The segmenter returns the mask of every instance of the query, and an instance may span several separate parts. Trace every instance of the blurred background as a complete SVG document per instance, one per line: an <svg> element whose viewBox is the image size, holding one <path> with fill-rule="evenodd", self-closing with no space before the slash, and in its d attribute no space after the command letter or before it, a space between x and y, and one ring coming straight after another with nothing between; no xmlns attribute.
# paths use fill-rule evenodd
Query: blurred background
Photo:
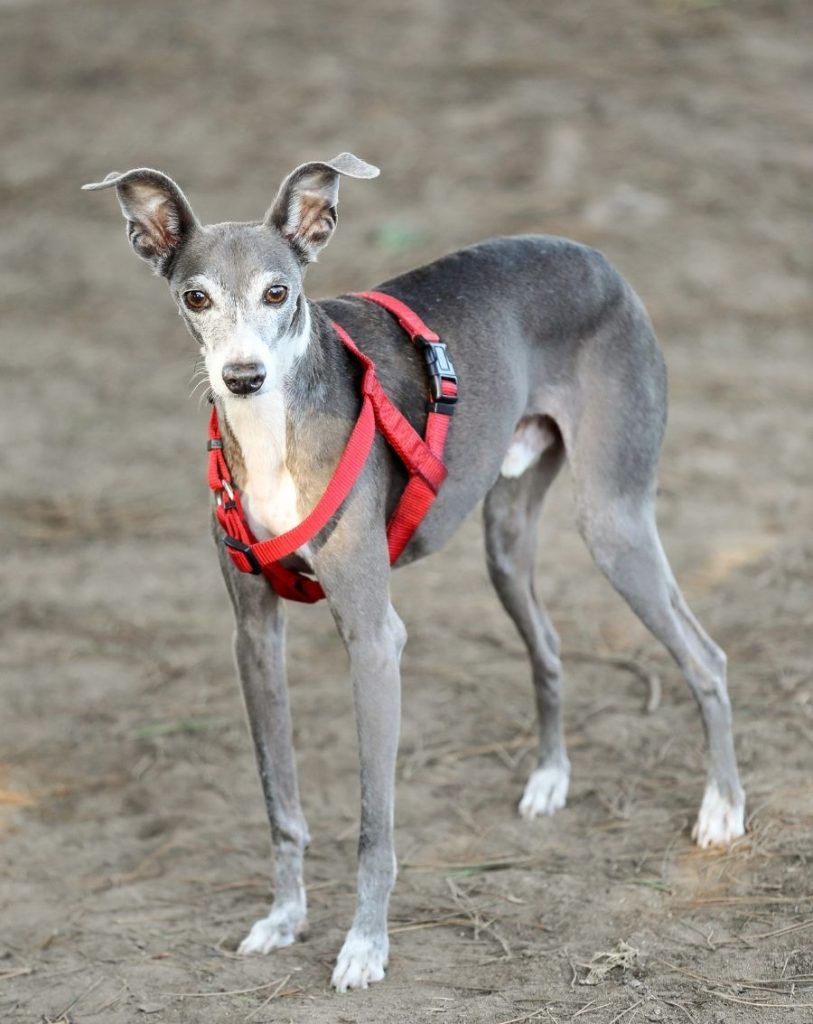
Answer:
<svg viewBox="0 0 813 1024"><path fill-rule="evenodd" d="M0 686L0 1020L316 1021L509 1020L543 1007L563 1021L596 999L589 1019L732 1020L762 1002L760 1019L779 1021L813 975L809 854L813 831L811 662L813 393L810 182L813 175L813 9L807 0L662 0L362 3L0 0L0 324L3 442ZM567 725L574 767L569 809L532 827L513 817L535 740L525 657L485 580L479 519L473 517L441 556L396 575L395 601L408 627L397 831L402 870L392 907L393 955L387 984L337 1004L327 991L330 965L352 914L358 800L353 719L344 658L325 608L293 608L289 655L304 807L311 825L311 941L263 960L238 961L231 953L270 895L267 828L230 658L231 619L208 534L204 406L190 391L195 352L160 281L130 254L115 196L80 193L81 184L133 166L153 165L177 179L203 221L259 218L290 168L348 149L383 169L377 181L343 183L338 234L307 277L311 297L358 289L490 234L560 233L603 249L648 305L670 368L670 422L662 462L659 513L665 545L693 608L729 654L738 748L751 808L750 834L728 853L698 854L687 834L704 785L700 720L679 674L592 567L573 526L568 480L556 485L544 521L538 584L562 637L568 681ZM623 939L636 951L593 990L582 965ZM660 710L644 716L645 678L656 672L664 688Z"/></svg>

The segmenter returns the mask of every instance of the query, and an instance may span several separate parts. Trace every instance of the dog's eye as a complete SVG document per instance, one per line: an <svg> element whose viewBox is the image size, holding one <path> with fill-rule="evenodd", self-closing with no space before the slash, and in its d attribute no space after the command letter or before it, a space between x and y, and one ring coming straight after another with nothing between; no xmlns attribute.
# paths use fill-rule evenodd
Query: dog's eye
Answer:
<svg viewBox="0 0 813 1024"><path fill-rule="evenodd" d="M191 290L183 293L183 299L185 304L190 310L199 311L206 309L211 305L211 301L208 295L204 292L200 290Z"/></svg>
<svg viewBox="0 0 813 1024"><path fill-rule="evenodd" d="M287 287L280 285L276 285L268 287L263 295L263 300L266 304L275 305L281 304L286 298L288 294Z"/></svg>

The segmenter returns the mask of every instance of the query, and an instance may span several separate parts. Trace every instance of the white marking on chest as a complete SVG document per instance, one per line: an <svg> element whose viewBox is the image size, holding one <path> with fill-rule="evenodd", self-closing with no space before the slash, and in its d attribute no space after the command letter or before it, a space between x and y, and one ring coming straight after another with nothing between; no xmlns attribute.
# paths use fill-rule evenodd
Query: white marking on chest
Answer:
<svg viewBox="0 0 813 1024"><path fill-rule="evenodd" d="M260 539L281 534L295 527L301 520L297 504L298 498L295 484L286 464L286 419L284 399L281 386L247 399L235 399L225 403L228 422L241 450L245 471L242 493L244 509L250 526Z"/></svg>
<svg viewBox="0 0 813 1024"><path fill-rule="evenodd" d="M273 354L260 348L256 350L242 342L245 350L231 351L227 358L264 361L268 382L259 393L248 398L224 397L224 409L229 426L241 449L245 473L242 490L243 507L250 527L259 540L280 535L298 525L302 518L298 506L298 494L286 461L286 412L284 382L308 347L310 336L310 316L306 305L303 314L300 332L282 340ZM303 555L307 546L298 550Z"/></svg>

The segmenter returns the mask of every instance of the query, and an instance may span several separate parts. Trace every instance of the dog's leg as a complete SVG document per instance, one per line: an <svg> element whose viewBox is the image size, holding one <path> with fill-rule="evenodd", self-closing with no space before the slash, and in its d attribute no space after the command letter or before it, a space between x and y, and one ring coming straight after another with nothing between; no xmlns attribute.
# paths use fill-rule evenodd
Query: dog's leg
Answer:
<svg viewBox="0 0 813 1024"><path fill-rule="evenodd" d="M400 723L400 655L406 640L406 629L386 597L381 603L371 600L354 624L343 615L340 629L350 655L359 749L361 786L361 822L359 843L358 900L353 923L337 959L331 982L339 991L367 987L369 983L382 980L388 959L387 917L389 898L397 874L393 838L395 767Z"/></svg>
<svg viewBox="0 0 813 1024"><path fill-rule="evenodd" d="M606 494L594 495L582 507L580 521L583 534L597 564L645 625L668 649L680 667L700 707L709 751L709 763L707 785L693 835L701 847L730 843L744 832L744 793L739 781L733 742L731 709L726 686L726 656L705 633L687 606L675 580L659 539L651 499L641 503Z"/></svg>
<svg viewBox="0 0 813 1024"><path fill-rule="evenodd" d="M218 544L224 577L233 605L236 623L234 652L271 828L275 867L274 899L268 916L257 921L237 951L242 954L266 954L275 948L292 944L306 929L306 900L303 876L303 860L309 837L299 798L285 667L285 621L284 604L263 579L238 573L222 545Z"/></svg>
<svg viewBox="0 0 813 1024"><path fill-rule="evenodd" d="M707 783L694 834L700 847L730 843L744 832L744 795L738 775L733 742L731 708L727 692L725 655L703 631L682 597L660 542L655 515L657 463L666 420L666 372L651 326L637 298L625 291L611 307L580 355L577 378L565 401L558 401L555 419L563 437L573 479L579 528L598 566L654 636L662 642L677 662L700 708L709 751Z"/></svg>
<svg viewBox="0 0 813 1024"><path fill-rule="evenodd" d="M518 476L501 476L487 495L484 506L484 523L489 574L504 608L515 624L529 651L539 727L538 765L528 780L519 807L520 814L529 819L544 814L551 814L565 806L570 768L565 748L561 715L561 695L562 681L558 636L534 592L533 573L540 511L544 497L563 461L563 445L557 434L538 459ZM512 473L514 462L509 456L502 472Z"/></svg>
<svg viewBox="0 0 813 1024"><path fill-rule="evenodd" d="M387 911L396 873L393 835L395 770L400 724L400 659L407 633L389 598L389 564L384 536L372 535L368 525L349 516L337 526L336 535L324 549L317 570L341 636L350 657L360 764L361 800L357 909L334 969L332 983L339 992L364 987L383 978L388 958ZM341 557L334 558L338 546Z"/></svg>

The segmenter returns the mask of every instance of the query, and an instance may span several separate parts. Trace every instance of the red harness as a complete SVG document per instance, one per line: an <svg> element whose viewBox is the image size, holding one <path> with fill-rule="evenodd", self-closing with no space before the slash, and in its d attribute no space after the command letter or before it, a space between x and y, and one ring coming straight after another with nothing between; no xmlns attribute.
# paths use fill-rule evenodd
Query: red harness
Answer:
<svg viewBox="0 0 813 1024"><path fill-rule="evenodd" d="M431 506L448 472L442 461L450 418L457 400L457 378L443 342L407 305L382 292L363 292L358 295L387 309L425 356L430 385L430 398L424 439L416 431L386 395L376 375L374 363L359 350L345 329L334 322L333 326L345 348L360 361L364 369L361 385L362 408L327 488L311 512L298 526L276 537L258 542L247 523L239 491L234 483L224 455L216 408L212 406L208 444L208 484L216 496L216 516L225 534L222 539L237 569L264 577L281 597L313 604L325 596L317 580L279 564L322 530L342 505L362 471L378 428L408 470L409 479L387 527L390 565L396 562Z"/></svg>

